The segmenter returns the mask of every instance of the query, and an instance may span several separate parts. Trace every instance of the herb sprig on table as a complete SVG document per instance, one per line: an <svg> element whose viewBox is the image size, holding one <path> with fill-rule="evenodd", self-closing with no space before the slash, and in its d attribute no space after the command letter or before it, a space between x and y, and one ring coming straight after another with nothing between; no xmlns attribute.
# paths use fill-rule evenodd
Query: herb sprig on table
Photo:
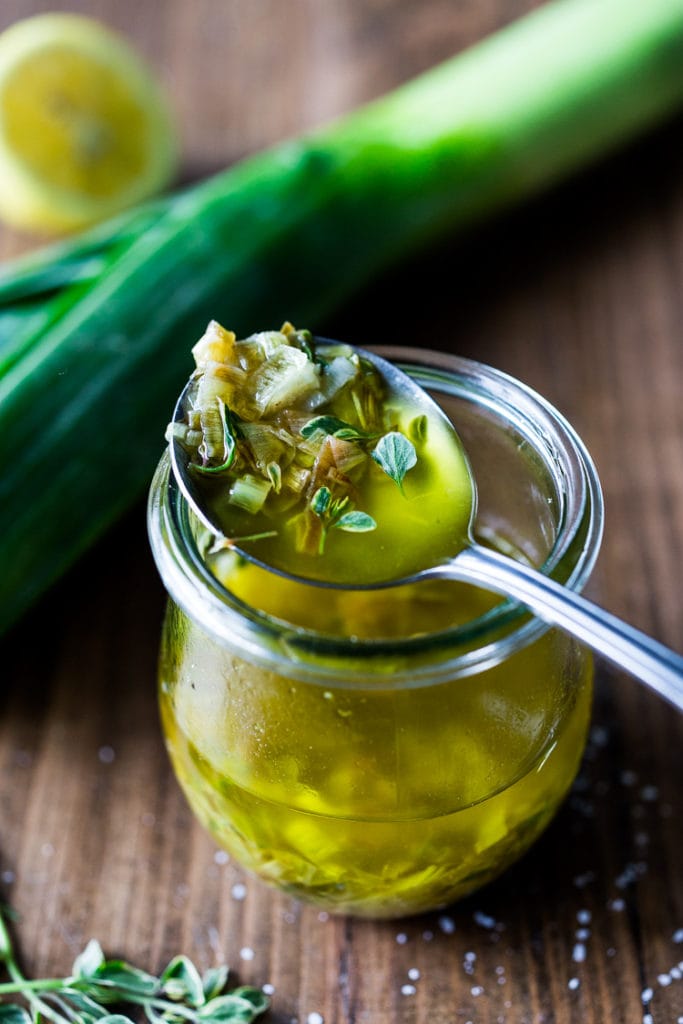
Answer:
<svg viewBox="0 0 683 1024"><path fill-rule="evenodd" d="M12 1002L0 1002L0 1024L41 1024L44 1020L56 1024L133 1024L134 1007L140 1008L151 1024L249 1024L268 1008L269 1001L260 989L243 985L224 993L229 969L223 965L212 968L201 974L187 956L174 957L158 978L121 960L106 960L98 942L92 939L74 963L71 975L65 978L27 979L20 969L7 927L0 913L0 961L11 980L0 984L0 996L20 995L28 1007Z"/></svg>

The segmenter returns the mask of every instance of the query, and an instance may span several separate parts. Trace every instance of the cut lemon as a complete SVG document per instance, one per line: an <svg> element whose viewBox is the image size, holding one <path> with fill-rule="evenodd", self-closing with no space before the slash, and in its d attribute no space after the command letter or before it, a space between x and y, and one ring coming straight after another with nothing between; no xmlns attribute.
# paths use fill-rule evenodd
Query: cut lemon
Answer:
<svg viewBox="0 0 683 1024"><path fill-rule="evenodd" d="M161 189L169 181L176 163L175 136L167 106L148 69L122 38L98 22L75 14L43 14L16 23L0 35L0 217L20 228L59 232L76 229L107 217Z"/></svg>

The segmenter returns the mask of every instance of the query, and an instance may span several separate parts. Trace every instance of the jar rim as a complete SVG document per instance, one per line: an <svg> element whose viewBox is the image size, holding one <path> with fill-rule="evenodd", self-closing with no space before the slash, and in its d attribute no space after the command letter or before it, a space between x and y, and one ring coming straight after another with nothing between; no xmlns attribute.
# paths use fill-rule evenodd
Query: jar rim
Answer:
<svg viewBox="0 0 683 1024"><path fill-rule="evenodd" d="M149 494L148 529L155 562L171 599L218 644L281 674L310 681L354 688L390 678L392 685L423 686L488 669L540 637L550 627L512 599L504 600L477 618L442 631L388 640L333 636L285 622L244 603L221 584L204 563L195 544L188 504L174 481L167 451L160 461ZM562 414L532 388L502 371L470 359L427 349L373 344L372 351L395 363L431 390L473 402L503 417L541 456L561 499L555 540L540 570L577 592L583 589L597 558L603 531L603 499L596 468L582 440ZM580 536L580 544L567 565L567 557Z"/></svg>

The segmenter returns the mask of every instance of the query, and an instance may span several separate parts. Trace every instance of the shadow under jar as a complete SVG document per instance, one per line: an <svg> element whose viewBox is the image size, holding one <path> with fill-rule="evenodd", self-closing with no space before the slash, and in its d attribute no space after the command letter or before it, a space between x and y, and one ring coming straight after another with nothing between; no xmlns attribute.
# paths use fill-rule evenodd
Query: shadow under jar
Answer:
<svg viewBox="0 0 683 1024"><path fill-rule="evenodd" d="M239 559L231 550L209 555L210 543L175 485L165 454L152 483L149 508L150 537L157 566L170 596L160 654L160 711L171 761L191 807L219 844L262 879L331 911L376 917L396 917L442 906L488 882L525 851L550 821L574 778L584 749L592 699L592 660L588 651L572 638L532 617L520 606L465 584L435 581L364 593L317 589L285 581ZM398 363L442 405L466 446L479 492L476 539L534 565L576 590L582 589L597 556L602 528L602 500L595 468L575 432L548 403L514 379L481 364L425 350L382 347L375 350Z"/></svg>

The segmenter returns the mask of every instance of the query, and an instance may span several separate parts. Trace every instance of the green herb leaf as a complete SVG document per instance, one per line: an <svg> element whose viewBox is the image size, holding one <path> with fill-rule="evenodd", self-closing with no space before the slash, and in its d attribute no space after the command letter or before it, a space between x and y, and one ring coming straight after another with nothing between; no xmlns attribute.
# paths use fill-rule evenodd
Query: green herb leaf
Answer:
<svg viewBox="0 0 683 1024"><path fill-rule="evenodd" d="M332 498L331 491L325 486L321 486L314 494L310 502L310 507L316 516L323 518L328 511Z"/></svg>
<svg viewBox="0 0 683 1024"><path fill-rule="evenodd" d="M205 971L202 977L202 983L205 1000L209 1001L220 993L224 988L227 982L229 971L226 965L219 966L210 968Z"/></svg>
<svg viewBox="0 0 683 1024"><path fill-rule="evenodd" d="M267 475L272 485L273 490L276 494L280 493L282 486L282 474L280 465L276 462L269 462L266 468Z"/></svg>
<svg viewBox="0 0 683 1024"><path fill-rule="evenodd" d="M236 434L233 415L221 398L217 397L216 399L223 428L224 450L224 460L222 464L218 466L204 466L193 463L193 468L203 473L213 474L223 472L229 469L233 464L237 449Z"/></svg>
<svg viewBox="0 0 683 1024"><path fill-rule="evenodd" d="M247 1000L258 1014L265 1012L269 1007L270 1003L269 999L261 989L250 986L241 986L234 989L231 995Z"/></svg>
<svg viewBox="0 0 683 1024"><path fill-rule="evenodd" d="M1 1024L31 1024L31 1018L27 1011L22 1007L16 1004L5 1003L0 1005L0 1020Z"/></svg>
<svg viewBox="0 0 683 1024"><path fill-rule="evenodd" d="M259 1013L250 1000L232 993L224 996L218 996L198 1009L197 1018L205 1024L238 1024L242 1022L249 1024Z"/></svg>
<svg viewBox="0 0 683 1024"><path fill-rule="evenodd" d="M399 489L403 490L403 481L408 471L417 464L417 456L414 445L401 433L397 431L392 431L381 438L377 445L371 454L373 459L388 476L398 485Z"/></svg>
<svg viewBox="0 0 683 1024"><path fill-rule="evenodd" d="M321 415L307 422L300 431L302 437L309 438L317 431L346 440L368 440L374 436L336 417L329 415Z"/></svg>
<svg viewBox="0 0 683 1024"><path fill-rule="evenodd" d="M133 996L152 996L157 992L159 985L159 979L120 960L109 960L100 965L87 980L96 987L100 1000L105 1002L121 1000Z"/></svg>
<svg viewBox="0 0 683 1024"><path fill-rule="evenodd" d="M183 955L173 958L162 974L160 980L164 993L172 1000L188 1002L191 1006L199 1006L206 1001L201 977L195 966L190 959Z"/></svg>
<svg viewBox="0 0 683 1024"><path fill-rule="evenodd" d="M369 515L361 511L352 511L343 515L337 520L332 525L336 528L349 532L360 533L372 531L377 527L376 521Z"/></svg>
<svg viewBox="0 0 683 1024"><path fill-rule="evenodd" d="M88 943L84 950L75 960L72 969L73 975L78 978L89 978L105 961L104 955L100 945L96 940L92 939Z"/></svg>
<svg viewBox="0 0 683 1024"><path fill-rule="evenodd" d="M101 1024L135 1024L135 1022L129 1017L125 1015L116 1013L118 1014L108 1014L100 1018Z"/></svg>

